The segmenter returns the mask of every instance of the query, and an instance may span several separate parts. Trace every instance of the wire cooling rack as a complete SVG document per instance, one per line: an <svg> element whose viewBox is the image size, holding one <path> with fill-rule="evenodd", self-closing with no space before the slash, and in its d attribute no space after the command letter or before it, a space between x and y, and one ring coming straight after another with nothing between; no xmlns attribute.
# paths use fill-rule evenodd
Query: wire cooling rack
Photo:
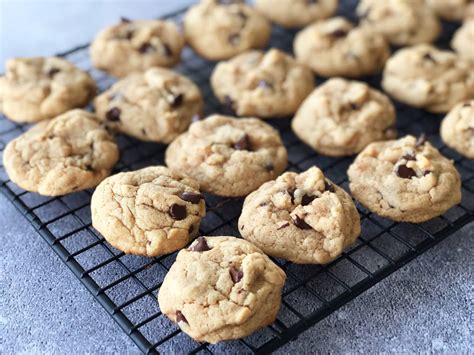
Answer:
<svg viewBox="0 0 474 355"><path fill-rule="evenodd" d="M61 197L45 197L22 190L13 184L0 166L1 190L34 227L46 242L144 353L167 352L218 353L267 353L280 347L325 317L468 223L474 221L474 164L443 145L438 134L441 116L397 104L399 135L426 133L429 140L454 161L462 177L462 202L440 217L419 225L393 222L379 217L358 205L361 218L362 234L358 241L333 262L324 266L309 265L303 266L280 260L275 260L287 273L287 281L283 291L282 308L275 323L244 339L212 345L195 342L187 336L161 313L156 298L165 275L175 258L176 253L156 258L146 258L123 254L112 247L91 227L90 205L91 191L83 191ZM331 158L318 155L298 140L291 131L289 119L268 121L279 130L289 153L289 170L302 171L314 165L319 166L331 180L347 189L346 170L354 158ZM201 225L201 235L238 235L237 222L242 206L243 199L224 199L206 194L208 212ZM150 165L162 164L165 146L141 142L126 136L118 136L117 140L121 149L121 159L115 171L135 170ZM214 65L196 56L189 48L183 52L183 62L176 69L195 80L205 96L207 113L226 111L212 95L208 80ZM88 56L88 45L83 45L60 55L92 73L102 90L111 85L113 79L91 68ZM14 123L1 116L0 121L0 149L2 153L6 143L29 128ZM294 33L275 27L270 45L290 52ZM439 46L446 48L456 25L446 24ZM339 12L353 19L355 1L344 1ZM380 76L366 79L373 86L380 87ZM167 16L179 22L183 14L183 10Z"/></svg>

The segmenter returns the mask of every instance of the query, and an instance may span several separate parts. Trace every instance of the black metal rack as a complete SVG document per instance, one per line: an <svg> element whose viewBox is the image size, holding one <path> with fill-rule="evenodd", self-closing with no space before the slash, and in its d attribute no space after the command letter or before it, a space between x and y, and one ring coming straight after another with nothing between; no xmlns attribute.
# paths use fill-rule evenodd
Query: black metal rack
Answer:
<svg viewBox="0 0 474 355"><path fill-rule="evenodd" d="M247 353L266 353L278 348L325 317L468 223L474 221L474 164L443 145L438 135L440 116L397 104L399 135L426 133L429 140L447 156L453 159L462 177L462 202L440 217L419 225L392 222L377 216L358 205L361 216L362 234L358 241L333 262L323 266L310 265L302 266L279 260L274 260L287 272L287 282L284 289L282 308L274 324L244 339L212 345L196 343L160 312L156 298L165 274L175 259L176 253L156 258L146 258L123 254L112 247L92 228L89 204L92 191L84 191L61 197L45 197L22 190L9 180L2 165L0 169L1 190L34 227L46 242L51 247L118 324L145 353L170 351L200 353L240 352ZM279 129L289 154L289 170L302 171L313 165L319 166L329 178L347 189L346 171L353 158L330 158L318 155L295 137L290 128L289 120L269 120L271 124ZM200 231L202 235L238 235L237 223L243 199L224 199L206 194L208 212L202 223ZM134 170L145 166L162 164L165 146L141 142L126 136L118 136L117 140L121 149L121 159L115 171ZM206 99L206 113L223 111L210 90L208 79L214 65L196 56L189 48L183 52L183 61L176 69L192 78L200 87ZM83 45L60 55L92 73L101 89L108 87L114 80L89 66L88 45ZM29 128L14 123L0 116L0 149L2 153L6 143ZM275 27L273 32L271 45L290 52L294 33ZM438 44L445 47L456 26L445 23L445 30ZM339 12L353 18L355 0L344 1ZM184 9L167 17L180 22ZM374 87L379 87L380 77L366 78Z"/></svg>

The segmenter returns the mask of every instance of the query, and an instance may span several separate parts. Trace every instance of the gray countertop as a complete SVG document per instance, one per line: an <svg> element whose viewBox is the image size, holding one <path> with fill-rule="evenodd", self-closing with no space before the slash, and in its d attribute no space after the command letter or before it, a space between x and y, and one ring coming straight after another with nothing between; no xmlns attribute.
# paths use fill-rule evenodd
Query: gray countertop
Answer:
<svg viewBox="0 0 474 355"><path fill-rule="evenodd" d="M320 353L413 352L466 353L473 352L473 304L474 222L467 226L313 327L278 352ZM92 353L138 353L138 349L36 233L27 222L4 197L0 195L0 223L2 227L0 257L0 353L65 353L69 352ZM89 41L99 29L123 15L133 18L158 16L190 2L185 0L163 1L0 1L0 57L2 62L13 56L49 55Z"/></svg>

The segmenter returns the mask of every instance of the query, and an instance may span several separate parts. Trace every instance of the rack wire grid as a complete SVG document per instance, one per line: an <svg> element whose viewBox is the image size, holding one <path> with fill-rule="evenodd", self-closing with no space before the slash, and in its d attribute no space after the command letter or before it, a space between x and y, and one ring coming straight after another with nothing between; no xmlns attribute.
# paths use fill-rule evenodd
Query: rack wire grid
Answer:
<svg viewBox="0 0 474 355"><path fill-rule="evenodd" d="M1 190L34 227L46 242L144 353L167 352L212 353L267 353L280 347L363 292L465 225L474 220L474 164L443 145L438 134L441 117L396 103L399 135L426 133L430 141L454 161L462 177L462 202L442 216L421 224L396 223L379 217L357 204L361 216L362 236L334 262L327 265L297 265L281 260L275 260L287 273L287 281L283 291L281 311L273 324L243 339L214 345L196 342L186 335L160 311L156 298L165 275L176 257L176 253L154 258L147 258L124 254L111 247L91 225L90 206L91 191L84 191L60 197L46 197L20 189L9 180L2 165L0 169ZM347 189L347 169L354 157L332 158L318 155L295 137L290 128L290 120L281 119L268 121L279 130L289 153L289 170L301 171L317 164L331 180ZM200 227L201 235L238 235L237 220L241 210L243 199L225 199L205 194L208 211ZM135 170L150 165L162 164L165 146L142 142L123 135L117 137L122 157L115 171ZM205 96L207 113L225 111L212 94L208 80L214 65L198 57L189 49L185 49L182 63L176 69L196 81ZM91 72L102 90L112 83L113 79L90 67L87 44L61 54L66 59ZM26 130L27 126L16 124L2 116L0 120L0 149L2 153L6 143ZM290 52L294 33L275 26L270 45ZM444 24L443 35L438 45L446 48L456 25ZM356 1L343 1L340 12L353 20ZM184 13L183 9L166 17L180 22ZM380 76L366 79L373 86L380 87Z"/></svg>

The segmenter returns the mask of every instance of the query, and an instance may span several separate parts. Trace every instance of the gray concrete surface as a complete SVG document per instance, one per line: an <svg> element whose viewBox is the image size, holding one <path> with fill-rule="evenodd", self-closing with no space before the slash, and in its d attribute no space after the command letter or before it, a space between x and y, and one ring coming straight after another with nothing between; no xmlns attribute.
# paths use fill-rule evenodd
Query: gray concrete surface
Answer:
<svg viewBox="0 0 474 355"><path fill-rule="evenodd" d="M474 224L471 224L315 326L281 349L278 353L430 353L473 353L473 296ZM40 238L22 216L0 195L0 307L0 354L18 353L139 353L137 348ZM22 55L48 55L88 41L98 29L124 15L134 18L157 16L190 1L185 0L163 1L10 1L0 0L0 58L2 62L8 57Z"/></svg>

